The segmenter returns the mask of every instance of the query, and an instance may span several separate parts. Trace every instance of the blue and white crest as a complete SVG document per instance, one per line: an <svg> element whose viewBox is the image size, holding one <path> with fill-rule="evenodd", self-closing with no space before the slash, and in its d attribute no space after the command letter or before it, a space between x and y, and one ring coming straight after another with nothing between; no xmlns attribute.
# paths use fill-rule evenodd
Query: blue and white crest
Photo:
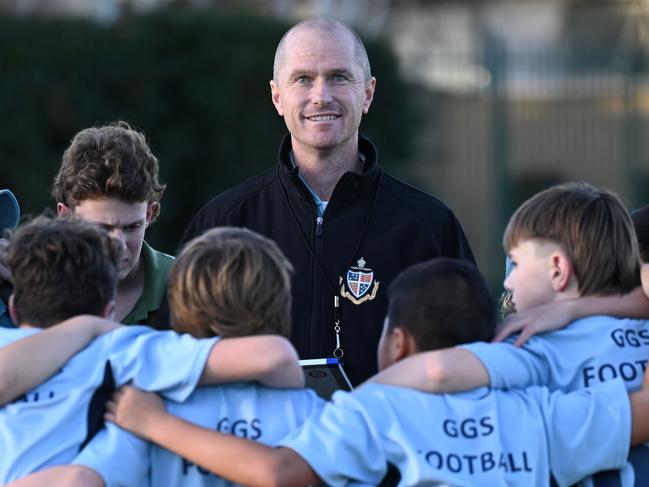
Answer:
<svg viewBox="0 0 649 487"><path fill-rule="evenodd" d="M366 262L362 257L357 261L358 266L353 266L348 269L346 275L345 283L343 285L340 277L341 285L341 296L349 299L355 304L359 304L365 301L374 299L378 290L379 282L374 280L374 274L373 270L365 267Z"/></svg>
<svg viewBox="0 0 649 487"><path fill-rule="evenodd" d="M347 287L357 299L365 295L370 288L373 281L373 272L369 272L349 269L347 272Z"/></svg>

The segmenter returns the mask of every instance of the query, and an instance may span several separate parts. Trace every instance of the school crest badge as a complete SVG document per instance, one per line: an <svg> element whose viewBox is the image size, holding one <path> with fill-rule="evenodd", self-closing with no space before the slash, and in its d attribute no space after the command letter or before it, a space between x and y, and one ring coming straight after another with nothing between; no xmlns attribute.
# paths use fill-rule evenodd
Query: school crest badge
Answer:
<svg viewBox="0 0 649 487"><path fill-rule="evenodd" d="M358 305L366 301L373 300L376 296L380 283L374 279L374 273L372 269L366 267L366 261L361 257L357 262L357 266L353 266L348 269L346 274L346 278L339 277L340 291L341 296L348 299L353 303Z"/></svg>

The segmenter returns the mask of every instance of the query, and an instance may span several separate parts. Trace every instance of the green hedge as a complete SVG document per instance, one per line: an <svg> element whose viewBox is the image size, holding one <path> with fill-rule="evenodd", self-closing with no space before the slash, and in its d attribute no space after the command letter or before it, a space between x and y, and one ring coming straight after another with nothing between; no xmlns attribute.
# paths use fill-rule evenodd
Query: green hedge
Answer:
<svg viewBox="0 0 649 487"><path fill-rule="evenodd" d="M84 127L123 119L145 132L153 150L161 162L162 177L167 184L160 220L151 228L148 239L158 248L173 252L185 226L196 210L215 194L275 164L278 141L286 127L271 105L269 83L275 46L288 26L275 20L245 15L225 15L172 10L149 16L139 17L108 27L80 20L49 20L0 18L0 187L13 188L24 211L33 214L53 205L48 192L62 153L73 134ZM396 170L407 161L418 124L408 85L399 78L395 58L383 42L366 42L374 73L378 79L375 101L360 129L378 142L383 166Z"/></svg>

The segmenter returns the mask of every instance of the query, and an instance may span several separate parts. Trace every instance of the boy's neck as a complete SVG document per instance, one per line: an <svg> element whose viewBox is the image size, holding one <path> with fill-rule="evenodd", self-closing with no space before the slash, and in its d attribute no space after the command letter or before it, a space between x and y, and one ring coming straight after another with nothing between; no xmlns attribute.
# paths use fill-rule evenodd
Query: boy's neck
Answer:
<svg viewBox="0 0 649 487"><path fill-rule="evenodd" d="M571 276L568 284L563 290L555 292L553 302L561 301L571 299L576 299L581 297L578 283L574 275Z"/></svg>
<svg viewBox="0 0 649 487"><path fill-rule="evenodd" d="M131 312L143 293L145 288L145 284L146 276L144 260L141 255L134 271L117 283L117 293L115 301L115 319L120 322Z"/></svg>
<svg viewBox="0 0 649 487"><path fill-rule="evenodd" d="M39 325L27 323L22 323L18 325L18 328L25 329L42 329L46 327L44 327Z"/></svg>

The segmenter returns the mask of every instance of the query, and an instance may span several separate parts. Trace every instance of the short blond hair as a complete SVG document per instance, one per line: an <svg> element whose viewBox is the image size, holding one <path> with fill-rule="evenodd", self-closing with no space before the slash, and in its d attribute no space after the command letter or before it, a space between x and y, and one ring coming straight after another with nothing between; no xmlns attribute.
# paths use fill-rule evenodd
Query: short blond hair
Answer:
<svg viewBox="0 0 649 487"><path fill-rule="evenodd" d="M512 216L504 232L503 243L506 252L526 240L533 239L548 240L559 244L571 260L580 295L627 293L640 284L640 258L637 239L630 215L616 194L608 190L581 181L554 186L537 194L523 203Z"/></svg>
<svg viewBox="0 0 649 487"><path fill-rule="evenodd" d="M292 266L274 242L254 232L243 228L222 227L212 229L189 242L175 261L169 276L168 290L172 325L176 331L189 333L197 337L219 336L230 337L263 334L276 334L289 337L291 329L291 280Z"/></svg>

